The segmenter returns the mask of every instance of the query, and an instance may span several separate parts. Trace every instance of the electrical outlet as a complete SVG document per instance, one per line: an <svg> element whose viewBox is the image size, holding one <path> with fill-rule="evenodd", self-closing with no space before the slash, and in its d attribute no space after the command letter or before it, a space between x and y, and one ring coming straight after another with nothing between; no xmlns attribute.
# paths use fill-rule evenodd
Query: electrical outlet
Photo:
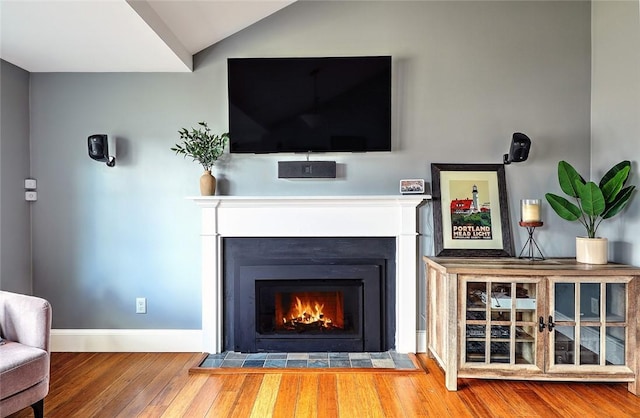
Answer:
<svg viewBox="0 0 640 418"><path fill-rule="evenodd" d="M136 313L139 314L146 314L147 309L146 298L142 297L138 297L137 299L136 297Z"/></svg>
<svg viewBox="0 0 640 418"><path fill-rule="evenodd" d="M599 312L599 302L597 298L591 298L591 313L597 315Z"/></svg>
<svg viewBox="0 0 640 418"><path fill-rule="evenodd" d="M28 201L37 201L37 192L35 191L25 191L25 200Z"/></svg>
<svg viewBox="0 0 640 418"><path fill-rule="evenodd" d="M24 182L24 188L30 190L35 190L37 187L37 183L36 179L27 178Z"/></svg>

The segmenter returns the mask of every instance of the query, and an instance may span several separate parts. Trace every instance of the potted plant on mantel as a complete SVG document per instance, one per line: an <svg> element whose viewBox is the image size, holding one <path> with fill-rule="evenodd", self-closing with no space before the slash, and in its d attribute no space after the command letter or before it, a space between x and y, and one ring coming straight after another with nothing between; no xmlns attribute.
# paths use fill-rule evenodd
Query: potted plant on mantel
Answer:
<svg viewBox="0 0 640 418"><path fill-rule="evenodd" d="M550 193L545 194L546 199L555 212L562 218L569 221L579 221L586 229L587 237L576 237L576 260L581 263L594 264L608 264L608 242L607 238L596 237L597 228L603 220L611 218L620 212L628 203L635 189L633 185L625 187L631 168L631 161L622 161L610 169L602 178L598 184L592 181L587 182L567 161L560 161L558 165L558 179L563 192L576 200L577 205L560 196Z"/></svg>
<svg viewBox="0 0 640 418"><path fill-rule="evenodd" d="M210 196L215 195L216 183L216 179L211 173L211 169L215 163L222 154L229 139L228 133L216 134L212 133L206 122L198 122L199 127L190 130L183 128L178 131L180 138L183 142L172 147L171 150L190 158L202 165L205 171L200 180L200 185L201 195L206 196Z"/></svg>

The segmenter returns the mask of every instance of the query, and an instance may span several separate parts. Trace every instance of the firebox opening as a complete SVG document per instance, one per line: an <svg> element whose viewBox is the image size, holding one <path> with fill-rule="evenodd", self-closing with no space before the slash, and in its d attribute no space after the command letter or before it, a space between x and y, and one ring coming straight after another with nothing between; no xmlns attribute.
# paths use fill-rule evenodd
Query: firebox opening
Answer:
<svg viewBox="0 0 640 418"><path fill-rule="evenodd" d="M350 280L304 279L306 280L256 280L256 312L257 316L256 329L257 334L263 338L307 335L308 336L339 335L352 336L361 332L360 327L362 315L362 300L363 284L362 280Z"/></svg>

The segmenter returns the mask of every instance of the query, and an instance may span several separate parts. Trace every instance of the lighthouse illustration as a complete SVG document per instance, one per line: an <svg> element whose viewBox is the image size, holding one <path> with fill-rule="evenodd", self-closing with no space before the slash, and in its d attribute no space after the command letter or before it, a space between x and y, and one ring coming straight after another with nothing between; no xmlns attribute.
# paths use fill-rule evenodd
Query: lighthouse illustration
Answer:
<svg viewBox="0 0 640 418"><path fill-rule="evenodd" d="M471 212L474 213L478 211L479 210L478 201L478 189L476 184L474 184L472 190L472 201Z"/></svg>

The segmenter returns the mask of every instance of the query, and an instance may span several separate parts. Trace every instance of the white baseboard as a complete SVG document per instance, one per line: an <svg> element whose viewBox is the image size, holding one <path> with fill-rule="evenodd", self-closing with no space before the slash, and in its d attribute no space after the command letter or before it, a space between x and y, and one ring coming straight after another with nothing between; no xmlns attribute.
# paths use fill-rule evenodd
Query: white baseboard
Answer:
<svg viewBox="0 0 640 418"><path fill-rule="evenodd" d="M201 330L133 329L51 329L51 352L202 352L203 339Z"/></svg>
<svg viewBox="0 0 640 418"><path fill-rule="evenodd" d="M51 352L202 352L203 338L201 330L131 329L51 329ZM427 352L426 331L416 331L417 353Z"/></svg>
<svg viewBox="0 0 640 418"><path fill-rule="evenodd" d="M426 330L418 330L417 332L416 330L417 346L417 353L426 353L427 351L427 335Z"/></svg>

